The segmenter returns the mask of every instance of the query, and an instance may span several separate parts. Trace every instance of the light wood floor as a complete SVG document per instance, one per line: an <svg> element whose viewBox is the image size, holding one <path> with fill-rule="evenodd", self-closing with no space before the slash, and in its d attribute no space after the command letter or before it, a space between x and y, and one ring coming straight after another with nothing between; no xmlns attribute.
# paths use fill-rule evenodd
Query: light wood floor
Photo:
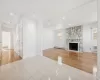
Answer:
<svg viewBox="0 0 100 80"><path fill-rule="evenodd" d="M19 60L23 59L15 53L13 49L8 50L10 49L2 49L0 56L0 65L8 64L9 63Z"/></svg>
<svg viewBox="0 0 100 80"><path fill-rule="evenodd" d="M43 51L43 55L49 58L54 60L58 60L58 56L61 56L62 57L62 61L63 63L71 66L79 69L85 71L89 73L93 73L93 67L96 66L97 61L97 57L95 53L89 53L85 52L87 53L83 52L85 53L80 53L71 51L67 51L62 49L57 49L51 48L53 49L48 49Z"/></svg>

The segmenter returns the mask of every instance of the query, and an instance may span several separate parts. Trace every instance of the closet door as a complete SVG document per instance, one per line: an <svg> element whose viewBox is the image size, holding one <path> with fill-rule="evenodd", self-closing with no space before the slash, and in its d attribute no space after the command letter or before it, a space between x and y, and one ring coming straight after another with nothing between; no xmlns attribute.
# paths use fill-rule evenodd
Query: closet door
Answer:
<svg viewBox="0 0 100 80"><path fill-rule="evenodd" d="M1 29L2 26L0 24L0 64L1 66L2 54L2 27Z"/></svg>

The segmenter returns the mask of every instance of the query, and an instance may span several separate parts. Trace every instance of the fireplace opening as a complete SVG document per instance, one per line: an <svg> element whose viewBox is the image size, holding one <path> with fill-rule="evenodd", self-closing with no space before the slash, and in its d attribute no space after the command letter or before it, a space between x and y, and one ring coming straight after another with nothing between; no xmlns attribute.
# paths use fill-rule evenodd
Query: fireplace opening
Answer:
<svg viewBox="0 0 100 80"><path fill-rule="evenodd" d="M78 43L69 43L69 49L72 50L78 51Z"/></svg>

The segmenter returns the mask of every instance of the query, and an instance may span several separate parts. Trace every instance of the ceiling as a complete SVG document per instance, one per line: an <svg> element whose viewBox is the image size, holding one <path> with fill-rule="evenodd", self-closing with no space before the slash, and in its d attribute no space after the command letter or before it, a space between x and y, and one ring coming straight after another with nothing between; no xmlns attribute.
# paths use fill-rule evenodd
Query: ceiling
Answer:
<svg viewBox="0 0 100 80"><path fill-rule="evenodd" d="M60 19L60 18L65 17L69 16L67 15L66 15L69 11L73 11L73 10L82 6L83 5L90 3L92 1L96 1L94 0L0 0L0 20L1 24L2 22L9 23L10 21L10 24L16 24L19 19L20 15L21 16L32 18L36 18L42 20L46 23L50 22L50 24L58 24ZM11 15L12 12L15 15ZM70 15L73 17L73 14Z"/></svg>

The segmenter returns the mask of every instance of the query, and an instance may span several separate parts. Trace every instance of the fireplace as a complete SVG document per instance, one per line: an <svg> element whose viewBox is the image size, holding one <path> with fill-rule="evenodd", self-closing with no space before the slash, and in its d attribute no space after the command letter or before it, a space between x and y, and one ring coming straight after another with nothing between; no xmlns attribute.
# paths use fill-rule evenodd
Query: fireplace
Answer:
<svg viewBox="0 0 100 80"><path fill-rule="evenodd" d="M78 51L78 43L69 43L69 50L73 50Z"/></svg>

